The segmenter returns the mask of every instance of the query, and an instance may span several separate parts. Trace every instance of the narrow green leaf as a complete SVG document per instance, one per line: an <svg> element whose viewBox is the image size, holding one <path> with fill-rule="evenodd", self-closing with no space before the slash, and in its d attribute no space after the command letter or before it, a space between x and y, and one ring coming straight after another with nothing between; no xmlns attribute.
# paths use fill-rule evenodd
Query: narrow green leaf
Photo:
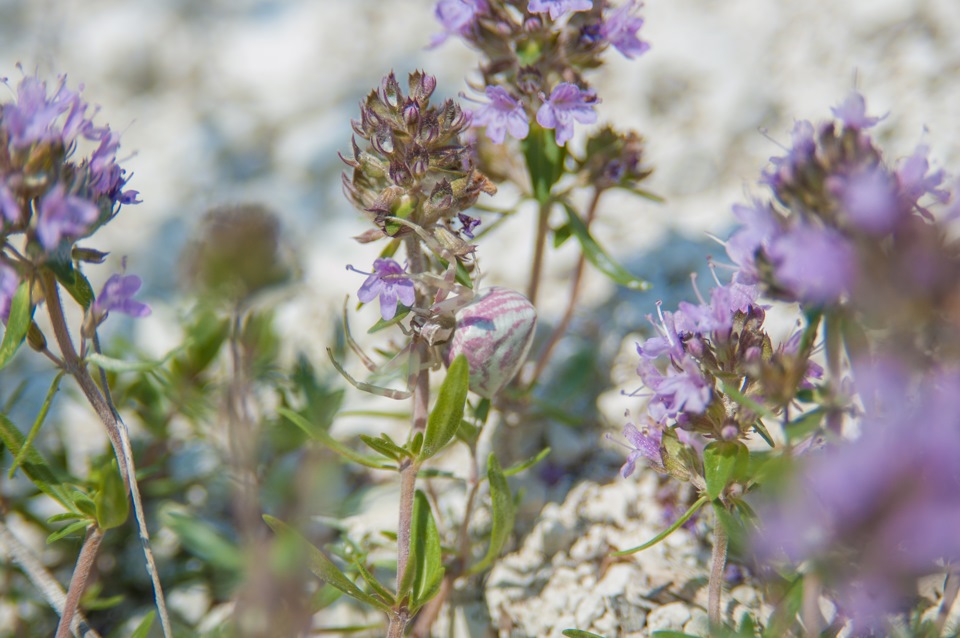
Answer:
<svg viewBox="0 0 960 638"><path fill-rule="evenodd" d="M407 452L392 442L384 439L362 434L360 436L361 441L376 452L388 458L398 462L402 458L406 456Z"/></svg>
<svg viewBox="0 0 960 638"><path fill-rule="evenodd" d="M604 636L583 630L575 629L566 629L562 631L562 635L566 636L569 638L605 638Z"/></svg>
<svg viewBox="0 0 960 638"><path fill-rule="evenodd" d="M444 569L442 562L440 537L434 520L429 502L422 491L416 490L411 525L410 556L408 570L413 569L411 611L416 610L430 599L431 594L435 593L444 575Z"/></svg>
<svg viewBox="0 0 960 638"><path fill-rule="evenodd" d="M8 475L12 479L17 468L25 458L32 445L32 443L45 419L50 407L53 398L57 391L64 372L60 371L55 377L49 389L44 401L32 427L24 443L16 454Z"/></svg>
<svg viewBox="0 0 960 638"><path fill-rule="evenodd" d="M172 511L166 511L163 516L163 523L174 532L188 551L213 566L238 576L245 566L245 560L241 549L235 544L226 538L211 525L195 517Z"/></svg>
<svg viewBox="0 0 960 638"><path fill-rule="evenodd" d="M784 432L789 440L794 441L803 439L819 429L827 412L824 408L818 407L790 421L784 428Z"/></svg>
<svg viewBox="0 0 960 638"><path fill-rule="evenodd" d="M307 555L309 569L320 579L350 596L360 601L371 605L385 612L390 611L390 606L376 598L362 591L320 550L284 522L269 515L264 515L262 519L279 535L286 535L299 543Z"/></svg>
<svg viewBox="0 0 960 638"><path fill-rule="evenodd" d="M553 229L553 247L558 248L564 244L572 235L572 232L569 223L567 223L557 228Z"/></svg>
<svg viewBox="0 0 960 638"><path fill-rule="evenodd" d="M782 599L777 604L767 623L766 628L763 633L764 638L777 638L788 635L788 629L794 625L794 620L802 605L804 590L804 576L798 576L790 585Z"/></svg>
<svg viewBox="0 0 960 638"><path fill-rule="evenodd" d="M53 523L79 519L84 517L76 512L66 512L51 516L47 519L47 523L51 524Z"/></svg>
<svg viewBox="0 0 960 638"><path fill-rule="evenodd" d="M89 282L86 278L80 271L76 269L70 261L61 261L53 260L47 264L59 282L64 288L83 309L88 309L94 298L94 292Z"/></svg>
<svg viewBox="0 0 960 638"><path fill-rule="evenodd" d="M125 522L129 514L129 501L126 488L115 460L111 460L111 463L101 469L100 474L99 489L94 498L96 509L98 526L102 529L106 530L120 526Z"/></svg>
<svg viewBox="0 0 960 638"><path fill-rule="evenodd" d="M464 419L457 430L456 437L472 448L477 442L481 430Z"/></svg>
<svg viewBox="0 0 960 638"><path fill-rule="evenodd" d="M23 472L43 493L57 501L69 511L80 513L74 502L74 498L71 490L66 487L65 480L58 475L37 450L31 447L19 464ZM9 451L16 456L24 446L24 437L17 427L4 415L0 413L0 440Z"/></svg>
<svg viewBox="0 0 960 638"><path fill-rule="evenodd" d="M22 281L12 298L9 315L0 348L0 369L6 366L12 359L24 341L34 313L34 307L31 303L30 294L30 285L28 281Z"/></svg>
<svg viewBox="0 0 960 638"><path fill-rule="evenodd" d="M374 575L366 568L361 561L358 560L353 562L354 567L357 569L363 579L378 596L388 605L393 606L395 602L395 596L388 588L378 581Z"/></svg>
<svg viewBox="0 0 960 638"><path fill-rule="evenodd" d="M441 386L436 402L429 416L422 449L418 460L421 462L433 456L455 437L463 417L469 382L469 369L466 357L461 354L454 359Z"/></svg>
<svg viewBox="0 0 960 638"><path fill-rule="evenodd" d="M281 407L277 409L278 413L306 433L309 437L322 443L333 451L347 459L367 467L378 469L395 469L395 466L384 464L380 459L368 457L360 454L338 442L323 429L312 427L310 423L299 414L290 409Z"/></svg>
<svg viewBox="0 0 960 638"><path fill-rule="evenodd" d="M76 489L68 494L75 509L91 519L96 519L96 506L93 500L87 494Z"/></svg>
<svg viewBox="0 0 960 638"><path fill-rule="evenodd" d="M775 448L775 443L771 436L769 432L766 428L761 419L758 418L753 424L753 428L760 436L771 448Z"/></svg>
<svg viewBox="0 0 960 638"><path fill-rule="evenodd" d="M422 431L417 431L412 438L410 442L408 447L413 456L418 456L422 449L424 437Z"/></svg>
<svg viewBox="0 0 960 638"><path fill-rule="evenodd" d="M310 598L309 608L312 613L316 613L325 608L328 607L338 600L344 593L327 583L324 583Z"/></svg>
<svg viewBox="0 0 960 638"><path fill-rule="evenodd" d="M551 447L547 447L536 455L503 470L503 474L506 476L512 476L521 472L529 468L538 463L548 456L551 451Z"/></svg>
<svg viewBox="0 0 960 638"><path fill-rule="evenodd" d="M749 453L742 443L731 441L716 441L706 446L703 452L704 470L708 499L713 500L719 497L733 477L738 463L745 464Z"/></svg>
<svg viewBox="0 0 960 638"><path fill-rule="evenodd" d="M155 370L161 367L169 360L178 355L185 350L185 346L171 351L160 360L151 360L135 361L119 359L110 357L97 353L89 353L85 360L106 371L119 373L126 372L147 372Z"/></svg>
<svg viewBox="0 0 960 638"><path fill-rule="evenodd" d="M147 638L151 629L156 615L156 610L148 612L131 635L131 638Z"/></svg>
<svg viewBox="0 0 960 638"><path fill-rule="evenodd" d="M534 196L542 204L549 202L551 189L564 173L564 160L566 156L566 148L557 145L553 131L545 129L534 123L525 139L520 142L530 176Z"/></svg>
<svg viewBox="0 0 960 638"><path fill-rule="evenodd" d="M62 538L84 530L94 522L88 519L77 521L61 529L50 534L46 539L46 543L50 544Z"/></svg>
<svg viewBox="0 0 960 638"><path fill-rule="evenodd" d="M487 475L490 486L492 513L492 525L489 548L484 558L468 570L468 574L477 574L488 568L498 556L513 529L515 516L515 504L508 483L499 463L492 452L488 458L488 468Z"/></svg>
<svg viewBox="0 0 960 638"><path fill-rule="evenodd" d="M682 526L685 523L705 504L710 501L705 494L699 498L682 516L669 527L649 541L639 546L630 549L612 553L611 556L622 556L632 554L646 549L660 542Z"/></svg>
<svg viewBox="0 0 960 638"><path fill-rule="evenodd" d="M562 202L564 208L567 213L571 232L577 238L581 245L581 250L588 261L601 272L606 275L615 282L632 290L647 290L651 287L648 282L631 274L609 256L590 234L588 228L574 209L566 202Z"/></svg>

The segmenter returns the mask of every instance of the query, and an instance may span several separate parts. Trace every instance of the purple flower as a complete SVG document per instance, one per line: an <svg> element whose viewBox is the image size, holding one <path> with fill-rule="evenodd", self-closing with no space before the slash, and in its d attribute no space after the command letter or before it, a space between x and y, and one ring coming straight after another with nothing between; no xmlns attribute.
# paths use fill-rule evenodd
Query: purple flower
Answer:
<svg viewBox="0 0 960 638"><path fill-rule="evenodd" d="M938 170L928 174L929 164L927 157L930 149L924 145L918 145L913 154L899 163L896 173L897 180L901 195L910 206L915 206L923 196L930 195L936 202L943 203L948 201L950 194L947 190L939 188L945 177L943 170Z"/></svg>
<svg viewBox="0 0 960 638"><path fill-rule="evenodd" d="M775 281L799 301L814 303L832 303L851 290L857 275L856 255L853 247L840 233L830 228L815 228L807 226L799 226L784 233L772 241L767 253L773 263Z"/></svg>
<svg viewBox="0 0 960 638"><path fill-rule="evenodd" d="M769 205L756 202L752 206L734 205L733 210L734 216L740 221L741 225L724 244L729 258L739 267L735 277L736 281L745 284L752 284L760 280L756 265L756 256L759 251L768 247L773 240L782 232L778 218Z"/></svg>
<svg viewBox="0 0 960 638"><path fill-rule="evenodd" d="M19 285L19 278L16 271L4 263L0 262L0 320L5 326L8 320L13 297Z"/></svg>
<svg viewBox="0 0 960 638"><path fill-rule="evenodd" d="M840 105L831 109L834 116L842 121L846 127L861 129L866 129L874 126L887 115L876 117L868 117L866 114L866 105L865 100L862 95L853 90Z"/></svg>
<svg viewBox="0 0 960 638"><path fill-rule="evenodd" d="M816 151L815 130L811 122L802 120L795 123L791 135L792 145L786 156L780 157L771 157L772 170L764 170L759 183L771 186L775 191L784 183L793 180L801 167L815 160Z"/></svg>
<svg viewBox="0 0 960 638"><path fill-rule="evenodd" d="M679 303L679 310L690 324L691 331L703 334L715 333L720 335L728 334L731 329L736 312L746 312L760 293L755 286L734 283L718 287L711 290L711 302L707 304L695 305L685 302Z"/></svg>
<svg viewBox="0 0 960 638"><path fill-rule="evenodd" d="M463 213L458 213L458 218L462 226L461 231L464 235L471 239L474 238L473 230L479 225L481 224L481 220L467 215Z"/></svg>
<svg viewBox="0 0 960 638"><path fill-rule="evenodd" d="M676 325L676 314L668 312L663 312L661 308L661 302L657 301L657 310L660 321L659 326L654 322L651 316L646 316L660 336L648 338L641 344L636 345L638 353L643 359L653 360L665 354L676 360L680 359L685 355Z"/></svg>
<svg viewBox="0 0 960 638"><path fill-rule="evenodd" d="M624 5L610 13L603 21L600 28L600 35L625 56L630 59L636 58L646 52L650 47L649 43L639 40L636 34L643 24L644 20L632 14L640 7L635 0L629 0Z"/></svg>
<svg viewBox="0 0 960 638"><path fill-rule="evenodd" d="M529 134L529 119L522 105L503 88L498 86L487 86L484 93L492 101L483 105L473 113L472 125L481 126L486 126L486 133L489 139L498 144L503 142L508 131L515 139L523 139Z"/></svg>
<svg viewBox="0 0 960 638"><path fill-rule="evenodd" d="M658 469L663 469L663 462L660 450L662 435L662 430L655 426L644 428L643 432L639 431L633 423L627 423L623 429L623 435L629 442L632 450L621 469L621 476L626 479L635 471L636 463L640 458L645 458L649 461Z"/></svg>
<svg viewBox="0 0 960 638"><path fill-rule="evenodd" d="M656 397L664 402L667 409L667 416L672 417L683 411L699 414L703 413L710 401L711 395L711 389L706 379L703 375L696 361L690 357L684 357L679 371L671 367L666 376L660 383L656 392Z"/></svg>
<svg viewBox="0 0 960 638"><path fill-rule="evenodd" d="M829 189L838 197L847 216L856 227L871 234L882 235L891 232L905 216L906 212L900 205L896 180L881 165L849 176L835 176L828 178L827 184Z"/></svg>
<svg viewBox="0 0 960 638"><path fill-rule="evenodd" d="M415 290L413 282L405 272L403 267L392 258L375 259L373 273L364 273L348 266L349 269L368 275L358 292L358 297L361 302L368 303L379 297L381 315L384 321L390 321L396 314L398 301L409 307L415 303Z"/></svg>
<svg viewBox="0 0 960 638"><path fill-rule="evenodd" d="M528 6L527 10L531 13L544 13L549 12L551 20L556 20L567 12L571 12L588 11L593 8L593 4L592 0L529 0Z"/></svg>
<svg viewBox="0 0 960 638"><path fill-rule="evenodd" d="M85 233L91 224L95 222L99 216L99 209L88 200L71 195L66 195L63 184L57 183L41 200L37 225L37 236L43 248L49 251L55 249L64 236L79 236Z"/></svg>
<svg viewBox="0 0 960 638"><path fill-rule="evenodd" d="M79 97L79 93L68 90L65 86L66 76L61 76L59 85L53 95L48 97L46 83L35 76L27 76L22 79L17 88L17 102L4 104L0 110L0 120L13 145L18 148L25 148L36 143L49 142L59 142L68 148L78 136L88 130L92 123L84 117L88 106ZM60 116L68 112L68 116L62 124L57 124Z"/></svg>
<svg viewBox="0 0 960 638"><path fill-rule="evenodd" d="M486 0L440 0L437 4L434 11L436 17L443 27L444 32L436 35L432 38L430 46L432 48L440 45L453 35L466 36L476 23L478 14L486 12L488 8Z"/></svg>
<svg viewBox="0 0 960 638"><path fill-rule="evenodd" d="M597 121L597 115L594 109L594 104L598 101L593 90L582 90L574 84L563 82L554 87L548 100L541 94L544 104L538 109L536 120L543 128L556 129L556 142L561 145L573 137L573 121L583 124L590 124Z"/></svg>
<svg viewBox="0 0 960 638"><path fill-rule="evenodd" d="M152 313L149 306L132 298L140 289L142 285L141 279L135 275L126 275L114 274L106 282L93 304L93 313L101 318L111 311L119 312L137 318L145 317Z"/></svg>
<svg viewBox="0 0 960 638"><path fill-rule="evenodd" d="M14 195L6 183L0 181L0 217L14 223L18 223L21 219L21 209Z"/></svg>

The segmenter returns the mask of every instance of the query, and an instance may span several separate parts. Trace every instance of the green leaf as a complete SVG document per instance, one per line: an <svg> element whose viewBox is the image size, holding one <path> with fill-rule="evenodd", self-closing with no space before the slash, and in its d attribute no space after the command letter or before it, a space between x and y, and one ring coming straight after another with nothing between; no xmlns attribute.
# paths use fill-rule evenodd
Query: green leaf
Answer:
<svg viewBox="0 0 960 638"><path fill-rule="evenodd" d="M8 320L0 347L0 369L6 366L12 359L22 344L29 328L34 312L34 307L31 303L30 294L30 285L28 281L22 281L12 298Z"/></svg>
<svg viewBox="0 0 960 638"><path fill-rule="evenodd" d="M338 442L323 428L315 428L302 416L290 409L281 407L277 409L278 413L306 433L309 437L322 443L333 451L347 459L367 467L378 469L395 469L395 466L384 464L379 458L371 458L360 454Z"/></svg>
<svg viewBox="0 0 960 638"><path fill-rule="evenodd" d="M111 463L101 469L100 474L99 489L94 498L98 525L103 531L120 526L126 521L129 513L129 501L125 485L119 471L116 461L111 459Z"/></svg>
<svg viewBox="0 0 960 638"><path fill-rule="evenodd" d="M819 429L827 413L824 408L818 407L804 414L789 422L784 428L784 432L787 438L791 441L797 441L805 438Z"/></svg>
<svg viewBox="0 0 960 638"><path fill-rule="evenodd" d="M8 475L12 479L17 468L26 456L32 445L32 443L38 433L41 426L45 419L50 407L52 400L58 389L61 380L65 371L60 371L55 377L32 427L25 441L20 449L16 454Z"/></svg>
<svg viewBox="0 0 960 638"><path fill-rule="evenodd" d="M147 638L151 629L156 615L156 610L148 612L131 635L131 638Z"/></svg>
<svg viewBox="0 0 960 638"><path fill-rule="evenodd" d="M306 553L309 568L317 577L346 594L360 601L371 605L385 612L390 612L390 606L378 599L362 591L321 551L285 523L269 515L263 515L264 521L279 535L291 538L299 544Z"/></svg>
<svg viewBox="0 0 960 638"><path fill-rule="evenodd" d="M383 434L379 438L361 434L360 439L369 447L380 454L395 461L399 462L400 459L408 456L408 452L394 443L387 435Z"/></svg>
<svg viewBox="0 0 960 638"><path fill-rule="evenodd" d="M436 403L428 418L423 445L418 461L421 462L433 456L454 438L463 418L469 382L469 369L466 357L461 354L454 359L441 386Z"/></svg>
<svg viewBox="0 0 960 638"><path fill-rule="evenodd" d="M183 545L188 551L214 567L229 572L234 576L239 576L245 565L245 560L241 549L231 541L225 538L211 525L195 517L172 511L166 511L163 516L163 523L171 529L178 537Z"/></svg>
<svg viewBox="0 0 960 638"><path fill-rule="evenodd" d="M69 511L80 513L74 501L72 490L68 489L65 484L65 480L58 475L37 450L31 447L21 461L19 466L23 472L43 493L57 501ZM24 446L24 437L17 427L4 415L0 413L0 440L9 451L16 456Z"/></svg>
<svg viewBox="0 0 960 638"><path fill-rule="evenodd" d="M549 455L551 448L547 447L536 455L503 470L503 474L506 476L512 476L521 472L529 468L538 463Z"/></svg>
<svg viewBox="0 0 960 638"><path fill-rule="evenodd" d="M119 373L126 372L147 372L155 370L163 366L166 362L179 354L185 350L185 346L173 350L159 360L149 360L135 361L112 358L98 353L91 353L86 356L87 361L106 371Z"/></svg>
<svg viewBox="0 0 960 638"><path fill-rule="evenodd" d="M581 249L586 259L596 268L615 282L632 290L646 290L650 289L650 284L644 280L634 276L609 256L590 234L588 228L578 214L568 203L563 201L563 207L567 213L571 231L581 244Z"/></svg>
<svg viewBox="0 0 960 638"><path fill-rule="evenodd" d="M804 590L804 576L798 576L789 586L785 594L777 604L767 623L767 627L763 633L764 638L777 638L788 634L788 629L794 625L794 620L802 605Z"/></svg>
<svg viewBox="0 0 960 638"><path fill-rule="evenodd" d="M660 542L682 526L705 504L710 501L705 494L699 498L682 516L669 527L649 541L639 546L633 548L612 553L611 556L622 556L632 554L646 549Z"/></svg>
<svg viewBox="0 0 960 638"><path fill-rule="evenodd" d="M570 224L568 223L557 228L553 229L553 247L558 248L564 244L572 235Z"/></svg>
<svg viewBox="0 0 960 638"><path fill-rule="evenodd" d="M46 540L46 544L50 544L62 538L83 530L84 530L94 523L88 519L77 521L49 535Z"/></svg>
<svg viewBox="0 0 960 638"><path fill-rule="evenodd" d="M477 574L488 568L499 555L501 550L513 529L515 516L515 504L505 475L495 456L492 452L488 458L488 469L487 474L490 488L492 511L492 525L489 548L484 558L468 570L467 574Z"/></svg>
<svg viewBox="0 0 960 638"><path fill-rule="evenodd" d="M375 577L359 559L352 563L356 568L364 580L377 595L387 604L391 606L395 605L395 597L389 589L381 583Z"/></svg>
<svg viewBox="0 0 960 638"><path fill-rule="evenodd" d="M94 294L89 282L82 273L75 269L71 261L67 259L53 259L46 263L59 282L83 309L88 309L94 298Z"/></svg>
<svg viewBox="0 0 960 638"><path fill-rule="evenodd" d="M551 189L564 173L564 160L566 156L566 148L557 145L553 131L546 130L534 123L525 139L520 142L530 176L534 196L542 204L549 202Z"/></svg>
<svg viewBox="0 0 960 638"><path fill-rule="evenodd" d="M480 429L475 426L464 419L461 422L456 434L457 438L471 447L475 446L478 440L480 432Z"/></svg>
<svg viewBox="0 0 960 638"><path fill-rule="evenodd" d="M605 638L604 636L583 630L575 629L566 629L562 631L562 635L566 636L570 638Z"/></svg>
<svg viewBox="0 0 960 638"><path fill-rule="evenodd" d="M336 602L344 593L326 582L311 597L309 605L310 612L314 614Z"/></svg>
<svg viewBox="0 0 960 638"><path fill-rule="evenodd" d="M410 608L413 612L431 599L438 590L444 574L440 537L434 520L429 502L422 491L416 490L411 523L409 561L403 579L402 588L398 595L402 600L407 594L408 587L411 600Z"/></svg>
<svg viewBox="0 0 960 638"><path fill-rule="evenodd" d="M741 470L746 467L749 454L748 450L742 443L731 441L716 441L706 446L703 453L704 468L707 493L710 500L718 498L734 476L739 464Z"/></svg>

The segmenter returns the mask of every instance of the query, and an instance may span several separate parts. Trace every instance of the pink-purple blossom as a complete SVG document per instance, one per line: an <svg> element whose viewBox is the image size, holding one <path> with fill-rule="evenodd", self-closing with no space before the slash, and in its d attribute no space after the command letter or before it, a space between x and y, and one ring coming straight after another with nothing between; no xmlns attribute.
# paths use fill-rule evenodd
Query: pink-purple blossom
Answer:
<svg viewBox="0 0 960 638"><path fill-rule="evenodd" d="M0 320L5 326L8 320L13 297L20 283L19 277L14 269L4 263L0 262Z"/></svg>
<svg viewBox="0 0 960 638"><path fill-rule="evenodd" d="M883 166L875 166L848 176L835 176L827 179L827 186L839 199L846 217L857 228L871 234L880 235L892 232L908 213L900 204L896 180Z"/></svg>
<svg viewBox="0 0 960 638"><path fill-rule="evenodd" d="M834 303L851 290L857 277L857 260L854 248L846 238L834 229L827 227L817 228L801 225L780 235L772 241L767 253L774 267L774 277L778 285L799 301L813 303Z"/></svg>
<svg viewBox="0 0 960 638"><path fill-rule="evenodd" d="M525 139L529 132L529 117L520 102L508 93L504 88L497 86L488 86L484 91L490 102L483 105L474 112L472 122L474 126L486 126L486 134L491 141L498 144L503 142L507 133L517 139Z"/></svg>
<svg viewBox="0 0 960 638"><path fill-rule="evenodd" d="M349 266L349 269L368 275L358 292L358 299L363 303L369 303L379 297L381 316L385 322L395 318L398 302L410 307L415 303L415 288L413 282L399 263L392 259L387 258L375 259L373 273L364 273Z"/></svg>
<svg viewBox="0 0 960 638"><path fill-rule="evenodd" d="M66 76L61 76L57 87L52 95L47 95L47 84L36 76L25 76L17 86L17 101L2 105L2 114L0 118L13 146L20 148L25 148L37 143L59 142L68 148L79 135L87 132L92 126L91 122L84 117L89 106L79 98L79 93L65 88ZM68 116L61 121L64 114Z"/></svg>
<svg viewBox="0 0 960 638"><path fill-rule="evenodd" d="M488 5L486 0L439 0L434 10L434 14L445 31L432 37L430 47L437 47L452 36L465 36L474 28L478 15L488 11Z"/></svg>
<svg viewBox="0 0 960 638"><path fill-rule="evenodd" d="M548 99L540 95L544 102L538 110L536 118L538 123L543 127L549 129L556 129L556 142L560 145L564 144L573 137L574 121L583 124L591 124L596 122L598 118L594 106L598 101L595 94L592 90L584 90L571 83L564 82L555 86Z"/></svg>
<svg viewBox="0 0 960 638"><path fill-rule="evenodd" d="M633 59L645 53L650 47L649 43L640 40L637 36L637 32L642 26L645 21L634 14L642 5L633 0L628 0L624 5L612 11L604 18L600 27L600 35L623 55L629 59Z"/></svg>
<svg viewBox="0 0 960 638"><path fill-rule="evenodd" d="M588 11L593 8L593 0L529 0L527 10L531 13L546 13L548 12L551 20L557 20L568 12Z"/></svg>
<svg viewBox="0 0 960 638"><path fill-rule="evenodd" d="M151 314L150 306L132 298L140 289L142 285L141 279L135 275L128 275L114 274L107 280L93 304L93 311L95 315L102 317L112 311L126 314L135 318L141 318Z"/></svg>
<svg viewBox="0 0 960 638"><path fill-rule="evenodd" d="M12 223L18 223L21 219L22 213L19 205L12 191L6 183L0 181L0 218L5 219Z"/></svg>
<svg viewBox="0 0 960 638"><path fill-rule="evenodd" d="M43 248L49 251L55 249L64 237L81 237L98 218L99 210L93 203L86 199L72 195L66 194L63 184L56 184L41 200L37 225L37 236Z"/></svg>
<svg viewBox="0 0 960 638"><path fill-rule="evenodd" d="M642 432L633 423L627 423L624 427L622 433L629 443L632 450L629 454L620 472L623 478L627 478L635 471L637 461L642 458L646 459L657 469L663 469L663 462L660 448L662 437L662 431L657 425L646 426Z"/></svg>
<svg viewBox="0 0 960 638"><path fill-rule="evenodd" d="M845 126L858 129L865 129L873 127L886 116L867 116L866 111L866 103L864 97L859 93L853 90L845 99L841 104L831 109L834 116L843 122Z"/></svg>

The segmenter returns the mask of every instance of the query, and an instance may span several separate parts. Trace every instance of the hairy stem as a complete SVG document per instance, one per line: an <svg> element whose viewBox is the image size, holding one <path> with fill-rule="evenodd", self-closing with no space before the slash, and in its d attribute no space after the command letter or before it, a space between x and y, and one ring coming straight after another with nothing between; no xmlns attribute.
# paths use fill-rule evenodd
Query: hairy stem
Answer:
<svg viewBox="0 0 960 638"><path fill-rule="evenodd" d="M553 330L537 361L534 371L530 378L530 385L536 383L548 363L554 349L559 341L567 331L577 305L581 284L586 262L586 258L582 250L570 281L570 291L568 303L563 316L557 327ZM597 207L601 196L604 191L598 188L594 192L589 205L584 222L585 226L589 229L596 216Z"/></svg>
<svg viewBox="0 0 960 638"><path fill-rule="evenodd" d="M536 305L536 299L539 291L545 246L548 228L549 213L552 206L552 201L548 200L540 203L537 228L532 266L526 295L532 304Z"/></svg>
<svg viewBox="0 0 960 638"><path fill-rule="evenodd" d="M63 311L58 285L52 273L43 269L40 275L40 281L57 343L63 360L63 369L75 379L81 390L103 424L114 451L125 487L132 498L142 549L146 562L146 567L153 585L156 604L165 638L173 638L172 630L156 565L149 543L149 535L146 524L141 497L136 479L136 471L128 433L125 425L111 404L97 386L83 362L78 355L69 333Z"/></svg>
<svg viewBox="0 0 960 638"><path fill-rule="evenodd" d="M60 615L64 614L66 595L61 586L27 546L20 542L4 523L0 520L0 549L10 556L13 562L17 564L30 581L42 594L52 608ZM70 623L70 628L74 636L81 638L100 638L99 634L89 626L88 622L81 612L76 611Z"/></svg>
<svg viewBox="0 0 960 638"><path fill-rule="evenodd" d="M809 573L804 576L803 585L803 596L801 612L801 617L803 622L805 634L808 638L814 638L820 636L823 623L823 619L819 609L819 600L821 589L821 585L819 577L814 573Z"/></svg>
<svg viewBox="0 0 960 638"><path fill-rule="evenodd" d="M711 569L708 587L708 615L711 626L719 627L721 623L721 597L727 553L728 538L719 518L715 518L714 531L714 540L711 559Z"/></svg>
<svg viewBox="0 0 960 638"><path fill-rule="evenodd" d="M67 593L62 614L56 631L55 638L66 638L70 635L73 620L78 610L80 599L86 587L89 576L95 564L97 554L104 535L103 531L95 524L88 527L84 542L75 567Z"/></svg>

